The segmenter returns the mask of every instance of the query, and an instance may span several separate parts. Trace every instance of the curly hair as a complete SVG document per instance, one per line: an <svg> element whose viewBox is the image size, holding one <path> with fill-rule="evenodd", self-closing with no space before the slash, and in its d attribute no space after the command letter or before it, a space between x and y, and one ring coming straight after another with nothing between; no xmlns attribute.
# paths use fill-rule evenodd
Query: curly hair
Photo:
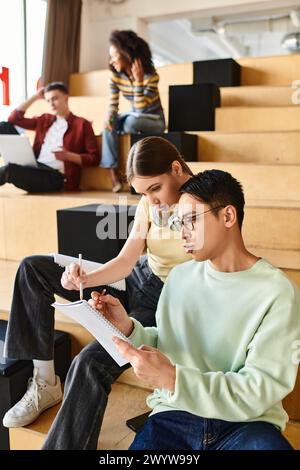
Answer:
<svg viewBox="0 0 300 470"><path fill-rule="evenodd" d="M137 35L134 31L130 30L115 30L111 32L109 39L109 43L116 48L122 57L126 61L130 64L137 58L140 59L145 73L150 74L154 72L155 70L153 63L152 56L148 43L143 39ZM112 71L117 72L111 64L109 66Z"/></svg>

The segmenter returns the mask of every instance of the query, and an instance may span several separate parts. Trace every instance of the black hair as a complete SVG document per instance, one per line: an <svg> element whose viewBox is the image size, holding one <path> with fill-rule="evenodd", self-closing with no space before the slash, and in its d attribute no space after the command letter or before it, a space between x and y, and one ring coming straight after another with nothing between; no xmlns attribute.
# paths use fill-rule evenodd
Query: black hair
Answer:
<svg viewBox="0 0 300 470"><path fill-rule="evenodd" d="M126 62L130 64L136 59L140 59L145 73L150 74L154 73L155 69L153 63L151 51L147 42L136 34L133 30L115 30L111 32L109 39L109 43L115 47ZM114 66L110 64L110 69L115 72Z"/></svg>
<svg viewBox="0 0 300 470"><path fill-rule="evenodd" d="M47 84L44 89L44 93L46 93L54 90L58 90L65 94L69 94L68 89L64 83L62 82L52 82L48 84Z"/></svg>
<svg viewBox="0 0 300 470"><path fill-rule="evenodd" d="M209 205L211 209L223 206L231 205L235 207L237 214L238 224L241 229L244 217L244 207L245 203L243 189L241 183L234 178L230 173L221 170L213 169L201 172L191 178L180 187L180 192L189 194L193 196L197 199Z"/></svg>

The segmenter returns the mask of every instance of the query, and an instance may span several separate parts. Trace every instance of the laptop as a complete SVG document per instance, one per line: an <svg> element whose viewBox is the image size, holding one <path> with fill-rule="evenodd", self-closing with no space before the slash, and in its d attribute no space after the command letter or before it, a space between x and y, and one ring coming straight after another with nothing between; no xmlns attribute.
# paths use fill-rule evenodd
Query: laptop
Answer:
<svg viewBox="0 0 300 470"><path fill-rule="evenodd" d="M12 163L17 164L22 166L26 166L37 167L37 162L28 138L27 136L23 135L0 135L0 156L2 157L5 164Z"/></svg>

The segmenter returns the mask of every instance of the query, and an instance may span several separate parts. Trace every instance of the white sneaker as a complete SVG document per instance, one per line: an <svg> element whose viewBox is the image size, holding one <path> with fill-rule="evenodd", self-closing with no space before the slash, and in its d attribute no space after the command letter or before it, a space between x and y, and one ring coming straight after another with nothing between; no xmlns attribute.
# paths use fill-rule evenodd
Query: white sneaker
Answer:
<svg viewBox="0 0 300 470"><path fill-rule="evenodd" d="M113 186L112 191L112 192L116 193L121 191L122 189L122 183L118 182L120 183L117 183L117 184Z"/></svg>
<svg viewBox="0 0 300 470"><path fill-rule="evenodd" d="M25 426L35 421L40 414L46 409L49 408L58 403L62 400L62 391L60 379L57 375L56 378L56 384L52 386L43 380L36 378L36 371L34 371L33 377L29 379L26 393L21 400L14 405L11 409L6 412L3 419L3 426L8 427L8 428Z"/></svg>

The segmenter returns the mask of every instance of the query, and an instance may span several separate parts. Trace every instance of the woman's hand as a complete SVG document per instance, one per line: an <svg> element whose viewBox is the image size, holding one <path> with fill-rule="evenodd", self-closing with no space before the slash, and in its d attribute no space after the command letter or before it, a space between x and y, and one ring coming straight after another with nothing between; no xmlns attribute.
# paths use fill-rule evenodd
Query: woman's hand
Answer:
<svg viewBox="0 0 300 470"><path fill-rule="evenodd" d="M113 130L114 126L115 113L110 113L106 118L104 124L104 128L110 131L111 132Z"/></svg>
<svg viewBox="0 0 300 470"><path fill-rule="evenodd" d="M131 68L131 72L134 79L134 81L141 82L143 82L144 78L144 71L143 66L141 60L136 58L133 63Z"/></svg>
<svg viewBox="0 0 300 470"><path fill-rule="evenodd" d="M82 271L82 275L80 277L80 266L77 264L73 263L71 264L65 268L65 270L62 275L61 280L61 286L67 290L79 290L80 288L80 284L81 282L84 289L87 282L87 276L84 271Z"/></svg>
<svg viewBox="0 0 300 470"><path fill-rule="evenodd" d="M105 295L105 288L101 293L94 291L91 294L91 298L88 303L95 309L100 311L104 316L126 336L130 335L133 329L133 321L129 317L125 309L119 300L109 294Z"/></svg>

